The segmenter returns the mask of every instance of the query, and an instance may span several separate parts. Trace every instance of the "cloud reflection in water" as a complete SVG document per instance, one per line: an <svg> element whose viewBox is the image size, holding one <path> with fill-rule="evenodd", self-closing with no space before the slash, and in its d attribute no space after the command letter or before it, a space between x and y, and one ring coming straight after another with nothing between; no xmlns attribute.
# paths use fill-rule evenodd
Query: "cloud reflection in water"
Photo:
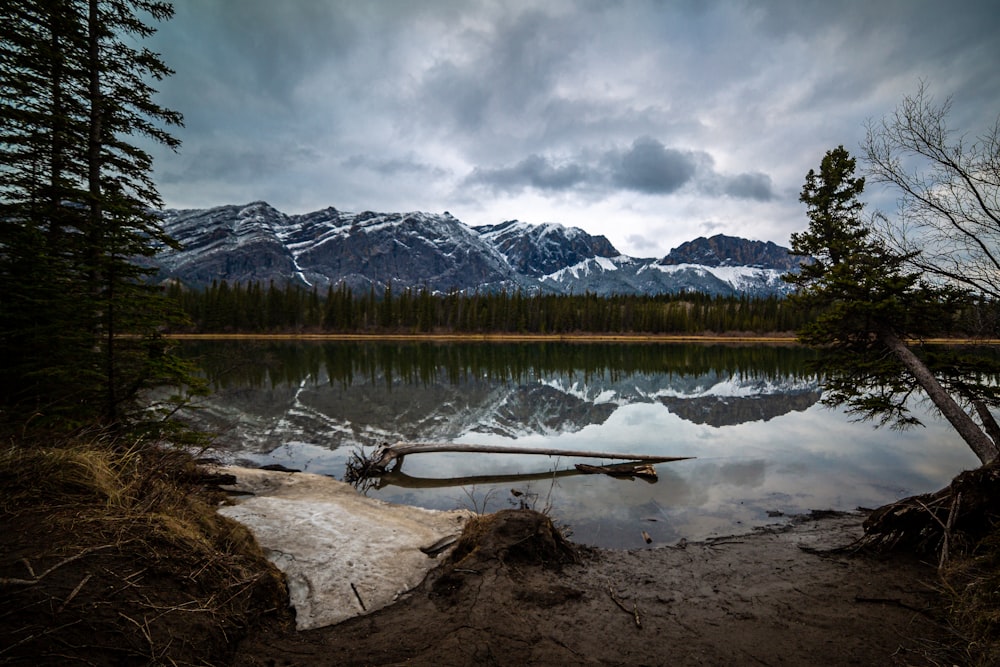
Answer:
<svg viewBox="0 0 1000 667"><path fill-rule="evenodd" d="M390 480L369 494L391 501L444 509L462 506L493 511L527 501L571 528L577 541L605 546L640 547L644 529L659 543L736 533L779 520L770 514L877 506L905 495L937 489L962 469L976 466L976 458L944 422L928 417L927 428L900 433L851 422L840 412L821 407L818 382L803 371L804 351L799 348L710 346L467 346L463 348L396 345L391 355L358 343L315 346L271 343L265 354L258 346L246 350L259 374L262 360L267 360L265 376L235 377L209 374L217 389L196 419L224 431L220 442L234 459L260 464L271 463L342 477L351 450L385 441L454 442L698 457L694 460L657 464L658 483L565 473L578 461L536 456L493 454L424 454L408 457L399 485ZM225 353L232 369L232 348Z"/></svg>

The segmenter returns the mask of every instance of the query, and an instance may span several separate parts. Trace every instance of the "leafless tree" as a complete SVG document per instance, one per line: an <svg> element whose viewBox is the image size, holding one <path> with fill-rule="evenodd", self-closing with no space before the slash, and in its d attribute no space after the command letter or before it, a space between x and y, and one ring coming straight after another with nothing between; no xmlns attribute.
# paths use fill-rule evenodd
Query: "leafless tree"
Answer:
<svg viewBox="0 0 1000 667"><path fill-rule="evenodd" d="M995 299L1000 298L1000 114L991 128L974 138L954 132L946 125L952 100L936 103L923 82L915 95L906 97L894 112L877 121L869 121L864 145L869 179L894 186L901 192L897 217L876 214L876 225L894 249L909 257L913 267L980 295Z"/></svg>

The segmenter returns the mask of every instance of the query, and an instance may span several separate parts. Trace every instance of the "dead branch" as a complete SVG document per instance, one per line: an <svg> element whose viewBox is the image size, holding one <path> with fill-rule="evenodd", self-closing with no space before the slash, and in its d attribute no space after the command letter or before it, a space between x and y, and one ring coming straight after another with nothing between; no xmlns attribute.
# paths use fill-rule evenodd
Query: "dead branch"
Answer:
<svg viewBox="0 0 1000 667"><path fill-rule="evenodd" d="M111 547L112 545L103 545L98 547L90 547L73 556L63 559L38 575L31 579L11 578L0 578L0 585L24 585L28 586L37 584L48 575L60 568L90 553ZM22 559L25 563L29 572L33 575L34 573L26 559Z"/></svg>
<svg viewBox="0 0 1000 667"><path fill-rule="evenodd" d="M43 631L23 638L16 642L6 647L0 648L0 655L1 655L19 646L45 636L58 633L64 629L80 623L83 619L77 619L60 626L47 628Z"/></svg>
<svg viewBox="0 0 1000 667"><path fill-rule="evenodd" d="M946 525L944 527L940 557L939 562L939 570L943 569L949 558L949 552L952 530L954 526L955 519L958 513L961 501L962 493L958 491L954 497L949 513Z"/></svg>

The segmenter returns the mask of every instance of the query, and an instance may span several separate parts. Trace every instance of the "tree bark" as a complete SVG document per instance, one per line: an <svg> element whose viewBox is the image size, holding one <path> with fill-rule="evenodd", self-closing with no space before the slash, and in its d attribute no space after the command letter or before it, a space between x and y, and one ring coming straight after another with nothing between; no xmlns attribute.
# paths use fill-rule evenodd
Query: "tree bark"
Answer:
<svg viewBox="0 0 1000 667"><path fill-rule="evenodd" d="M973 404L982 422L985 431L993 441L1000 449L1000 425L993 416L985 402L981 400L975 400Z"/></svg>
<svg viewBox="0 0 1000 667"><path fill-rule="evenodd" d="M911 374L941 413L952 425L979 458L984 465L998 458L998 447L942 386L918 356L894 333L882 333L880 337L883 343L890 349Z"/></svg>

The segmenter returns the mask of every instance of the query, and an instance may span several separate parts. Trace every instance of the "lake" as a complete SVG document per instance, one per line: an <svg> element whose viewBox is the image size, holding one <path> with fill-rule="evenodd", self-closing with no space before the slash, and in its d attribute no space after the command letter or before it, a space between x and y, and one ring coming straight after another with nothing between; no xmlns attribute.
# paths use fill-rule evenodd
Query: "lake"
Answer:
<svg viewBox="0 0 1000 667"><path fill-rule="evenodd" d="M414 442L461 443L695 457L684 461L656 464L656 483L577 473L573 464L613 462L528 455L435 453L408 456L400 474L387 475L365 491L370 497L436 509L468 508L479 512L524 506L546 511L580 543L621 549L644 546L643 530L659 545L746 532L813 509L847 510L878 506L907 495L937 490L962 470L978 466L978 459L945 422L928 414L925 427L899 432L852 422L843 412L822 406L820 380L806 369L812 352L795 345L648 343L507 343L201 341L183 343L182 352L198 359L214 390L190 419L218 433L217 446L225 461L253 465L275 464L342 479L353 452L370 452L380 443Z"/></svg>

